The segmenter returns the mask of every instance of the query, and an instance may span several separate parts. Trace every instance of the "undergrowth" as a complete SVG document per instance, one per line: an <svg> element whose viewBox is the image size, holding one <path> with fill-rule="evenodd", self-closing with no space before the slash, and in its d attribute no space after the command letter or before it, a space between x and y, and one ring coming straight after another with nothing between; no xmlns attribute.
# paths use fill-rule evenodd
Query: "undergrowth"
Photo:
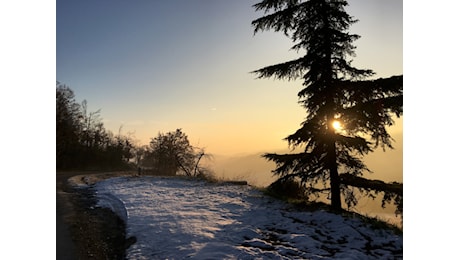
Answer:
<svg viewBox="0 0 460 260"><path fill-rule="evenodd" d="M306 189L298 182L294 180L286 180L282 182L278 180L269 185L268 187L259 189L265 194L284 201L294 206L299 210L310 211L325 210L332 213L337 213L333 211L329 205L323 202L315 201L310 200L306 193ZM343 210L339 214L348 218L358 218L366 225L375 230L382 229L387 229L391 230L396 234L401 235L403 234L402 225L400 226L390 223L376 216L363 215L352 211Z"/></svg>

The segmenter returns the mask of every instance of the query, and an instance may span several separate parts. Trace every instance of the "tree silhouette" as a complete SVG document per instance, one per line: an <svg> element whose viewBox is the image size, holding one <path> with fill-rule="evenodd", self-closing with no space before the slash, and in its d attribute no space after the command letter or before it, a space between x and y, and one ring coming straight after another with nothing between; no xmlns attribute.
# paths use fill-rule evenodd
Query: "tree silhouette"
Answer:
<svg viewBox="0 0 460 260"><path fill-rule="evenodd" d="M77 154L79 146L80 126L80 120L82 116L80 109L80 105L76 102L74 92L67 86L57 82L56 85L56 154L57 168L70 168L76 166L74 158Z"/></svg>
<svg viewBox="0 0 460 260"><path fill-rule="evenodd" d="M66 85L57 82L56 87L56 166L58 170L77 169L124 169L129 167L130 160L133 156L134 150L133 142L129 136L124 136L120 133L115 137L112 132L105 129L100 114L100 110L93 112L89 112L87 108L87 101L85 100L80 104L76 103L74 92Z"/></svg>
<svg viewBox="0 0 460 260"><path fill-rule="evenodd" d="M157 137L151 139L149 150L144 161L153 166L153 170L158 174L165 175L171 175L182 174L195 177L204 175L208 171L204 168L200 167L200 162L203 157L209 157L210 155L206 154L203 148L196 148L191 145L186 134L180 129L176 129L176 131L172 131L165 134L160 132Z"/></svg>
<svg viewBox="0 0 460 260"><path fill-rule="evenodd" d="M343 10L348 1L336 0L263 0L253 6L256 11L264 11L264 16L253 21L254 33L272 29L278 32L282 32L292 40L294 44L291 49L298 52L305 51L304 55L297 59L259 69L253 72L260 78L271 78L293 80L302 78L304 88L298 93L299 103L306 109L307 115L299 130L285 138L292 148L303 148L301 153L281 154L269 153L262 155L267 159L276 163L275 174L279 176L279 180L297 179L306 186L309 193L330 192L331 206L333 210L341 210L341 191L345 196L345 200L348 205L355 205L357 201L353 192L354 179L369 170L362 161L362 156L372 151L379 146L386 148L392 148L391 144L392 140L386 128L394 123L392 116L402 116L402 76L395 76L385 79L365 80L374 74L372 70L354 68L348 57L353 56L355 47L351 44L360 36L347 32L351 24L357 22ZM361 182L359 188L372 189L372 183ZM342 176L347 176L346 182L341 180ZM342 124L342 129L332 126Z"/></svg>

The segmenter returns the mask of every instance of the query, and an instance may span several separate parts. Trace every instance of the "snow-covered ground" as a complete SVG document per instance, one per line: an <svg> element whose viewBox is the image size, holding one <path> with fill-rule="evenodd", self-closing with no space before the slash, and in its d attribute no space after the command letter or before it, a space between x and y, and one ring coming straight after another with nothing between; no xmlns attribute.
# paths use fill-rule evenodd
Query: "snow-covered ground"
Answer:
<svg viewBox="0 0 460 260"><path fill-rule="evenodd" d="M182 259L186 258L199 259L402 259L403 239L401 235L396 235L386 230L375 230L367 226L358 219L351 219L323 211L308 212L296 210L285 203L264 195L259 191L249 186L222 184L211 184L203 181L174 178L148 177L135 178L131 177L118 177L99 182L94 186L99 206L109 207L126 221L128 236L136 236L137 242L127 249L127 259Z"/></svg>

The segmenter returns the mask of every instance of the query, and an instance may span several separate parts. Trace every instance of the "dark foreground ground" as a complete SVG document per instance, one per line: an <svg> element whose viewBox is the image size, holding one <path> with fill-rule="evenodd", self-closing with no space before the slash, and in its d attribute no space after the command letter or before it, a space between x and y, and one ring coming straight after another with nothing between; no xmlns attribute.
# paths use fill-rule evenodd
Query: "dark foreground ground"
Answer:
<svg viewBox="0 0 460 260"><path fill-rule="evenodd" d="M60 260L75 259L125 259L125 249L134 242L132 237L127 240L125 232L125 223L116 215L108 209L94 207L95 201L93 198L93 192L91 188L75 188L68 184L67 180L72 177L84 174L87 176L96 176L100 175L96 173L80 172L59 172L56 176L56 259ZM130 173L120 173L104 174L104 179L108 176L128 175Z"/></svg>

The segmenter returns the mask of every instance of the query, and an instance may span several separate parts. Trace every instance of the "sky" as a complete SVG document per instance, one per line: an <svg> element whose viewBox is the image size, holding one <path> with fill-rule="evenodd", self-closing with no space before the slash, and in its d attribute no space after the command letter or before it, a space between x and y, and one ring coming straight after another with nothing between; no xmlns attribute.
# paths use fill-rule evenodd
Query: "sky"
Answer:
<svg viewBox="0 0 460 260"><path fill-rule="evenodd" d="M69 86L75 92L77 101L87 100L90 111L100 110L106 128L115 133L133 134L140 144L146 144L160 132L166 132L181 128L188 135L192 145L203 147L210 153L222 155L249 154L287 148L287 143L281 140L298 129L306 113L297 103L297 93L302 88L301 81L288 82L271 79L258 79L250 71L298 57L297 53L289 50L293 43L282 34L270 31L254 34L251 22L264 14L251 7L258 1L225 1L219 0L183 1L178 0L166 1L73 1L57 0L56 5L56 80ZM375 70L376 78L403 74L402 50L403 22L402 1L352 0L346 10L360 21L352 26L351 32L359 34L362 38L355 42L357 48L353 63L356 67ZM391 131L402 134L402 120Z"/></svg>

